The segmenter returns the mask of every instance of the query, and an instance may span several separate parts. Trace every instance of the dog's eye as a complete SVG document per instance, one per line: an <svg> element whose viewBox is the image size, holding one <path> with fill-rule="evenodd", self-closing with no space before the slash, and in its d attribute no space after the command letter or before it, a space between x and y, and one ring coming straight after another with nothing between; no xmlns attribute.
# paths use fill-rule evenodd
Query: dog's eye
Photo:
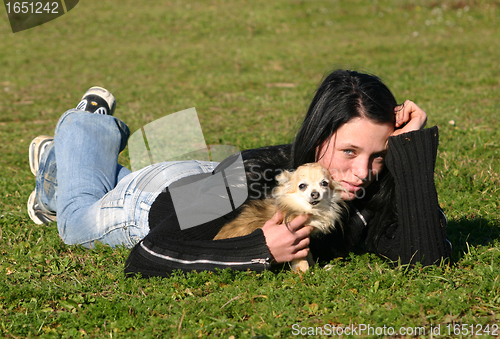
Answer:
<svg viewBox="0 0 500 339"><path fill-rule="evenodd" d="M299 186L298 185L299 189L303 191L304 190L307 188L307 185L303 183L302 182Z"/></svg>
<svg viewBox="0 0 500 339"><path fill-rule="evenodd" d="M325 180L321 182L321 186L326 187L329 185L328 181Z"/></svg>

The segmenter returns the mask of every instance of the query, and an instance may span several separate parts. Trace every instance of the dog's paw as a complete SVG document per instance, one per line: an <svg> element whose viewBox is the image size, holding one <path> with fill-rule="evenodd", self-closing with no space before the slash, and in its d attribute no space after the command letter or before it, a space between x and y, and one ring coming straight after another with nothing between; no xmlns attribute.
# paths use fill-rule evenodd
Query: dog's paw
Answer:
<svg viewBox="0 0 500 339"><path fill-rule="evenodd" d="M305 259L298 259L294 260L291 262L291 266L292 270L299 273L302 272L306 272L309 268L310 267L308 262L307 259L303 258Z"/></svg>

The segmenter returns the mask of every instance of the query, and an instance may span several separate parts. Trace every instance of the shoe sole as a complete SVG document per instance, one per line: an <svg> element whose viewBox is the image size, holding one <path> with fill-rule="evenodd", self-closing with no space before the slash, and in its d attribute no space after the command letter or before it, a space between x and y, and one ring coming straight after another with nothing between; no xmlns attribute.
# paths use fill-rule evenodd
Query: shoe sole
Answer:
<svg viewBox="0 0 500 339"><path fill-rule="evenodd" d="M40 158L40 151L46 143L51 142L53 141L53 137L49 136L42 135L35 138L34 138L30 144L29 149L29 159L30 169L33 175L37 176L36 175L38 171Z"/></svg>

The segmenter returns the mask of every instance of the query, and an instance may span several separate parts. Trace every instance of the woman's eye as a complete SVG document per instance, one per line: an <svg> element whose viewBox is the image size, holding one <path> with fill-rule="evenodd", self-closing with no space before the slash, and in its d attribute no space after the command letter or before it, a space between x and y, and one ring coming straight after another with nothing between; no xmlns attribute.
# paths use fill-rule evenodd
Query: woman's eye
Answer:
<svg viewBox="0 0 500 339"><path fill-rule="evenodd" d="M354 155L355 153L355 151L351 149L347 149L343 150L344 154L350 155Z"/></svg>
<svg viewBox="0 0 500 339"><path fill-rule="evenodd" d="M299 186L298 185L299 189L303 191L304 190L306 189L307 185L303 183L302 182Z"/></svg>
<svg viewBox="0 0 500 339"><path fill-rule="evenodd" d="M328 181L322 181L321 184L321 186L326 187L329 185Z"/></svg>

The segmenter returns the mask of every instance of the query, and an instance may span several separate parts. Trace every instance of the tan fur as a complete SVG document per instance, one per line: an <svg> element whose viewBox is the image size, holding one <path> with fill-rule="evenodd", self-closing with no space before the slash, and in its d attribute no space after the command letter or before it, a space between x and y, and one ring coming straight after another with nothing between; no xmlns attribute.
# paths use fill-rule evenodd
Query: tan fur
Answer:
<svg viewBox="0 0 500 339"><path fill-rule="evenodd" d="M247 203L238 217L223 227L213 240L230 238L247 235L260 228L280 209L285 215L284 222L288 223L298 215L311 214L307 224L316 227L312 234L329 233L337 226L341 227L340 220L345 203L341 199L341 186L331 179L329 172L316 162L300 166L295 172L285 171L276 177L278 185L273 191L272 197L264 200L253 200ZM310 254L307 258L292 261L292 269L305 271L314 263ZM301 184L307 185L303 189L299 188ZM314 206L311 201L319 201Z"/></svg>

